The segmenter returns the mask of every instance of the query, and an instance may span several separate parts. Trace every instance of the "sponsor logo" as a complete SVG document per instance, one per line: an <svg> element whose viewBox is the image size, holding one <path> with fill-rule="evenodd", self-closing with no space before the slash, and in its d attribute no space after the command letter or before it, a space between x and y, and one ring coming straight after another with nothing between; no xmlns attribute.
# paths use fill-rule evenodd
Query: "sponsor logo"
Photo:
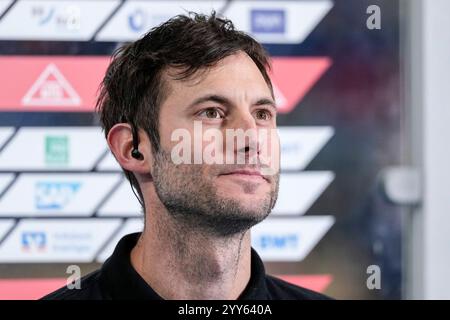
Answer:
<svg viewBox="0 0 450 320"><path fill-rule="evenodd" d="M22 104L26 106L42 106L46 105L55 106L77 106L81 104L81 100L79 96L54 63L50 63L44 70L25 95L22 100Z"/></svg>
<svg viewBox="0 0 450 320"><path fill-rule="evenodd" d="M35 190L35 205L36 209L41 210L61 210L72 200L74 196L79 190L81 186L81 182L44 182L40 181L36 183Z"/></svg>
<svg viewBox="0 0 450 320"><path fill-rule="evenodd" d="M65 253L72 252L80 253L89 251L91 247L91 242L93 241L92 234L88 232L76 232L62 231L51 234L52 241L52 245L48 248L48 238L46 233L41 231L26 231L22 233L21 241L22 243L22 250L27 252L36 251L41 252L50 251L54 254L61 252Z"/></svg>
<svg viewBox="0 0 450 320"><path fill-rule="evenodd" d="M282 9L271 9L273 10L265 9L255 9L250 11L251 17L251 33L285 33L285 28L286 22L285 11Z"/></svg>
<svg viewBox="0 0 450 320"><path fill-rule="evenodd" d="M46 24L52 19L55 10L54 7L48 7L37 5L32 7L31 8L31 14L32 18L36 20L37 24L41 26Z"/></svg>
<svg viewBox="0 0 450 320"><path fill-rule="evenodd" d="M30 8L31 14L32 19L36 22L38 26L44 26L48 24L53 23L57 28L70 31L79 30L81 27L81 11L79 7L74 5L69 5L64 7L61 11L57 12L54 7L48 7L40 5L35 5Z"/></svg>
<svg viewBox="0 0 450 320"><path fill-rule="evenodd" d="M282 143L281 146L281 151L284 156L288 154L289 155L294 154L294 155L298 153L301 149L302 151L301 145L297 142L291 142L287 143Z"/></svg>
<svg viewBox="0 0 450 320"><path fill-rule="evenodd" d="M68 136L64 135L60 136L51 135L49 136L45 136L45 160L46 164L51 165L67 165L69 161L69 140Z"/></svg>
<svg viewBox="0 0 450 320"><path fill-rule="evenodd" d="M256 239L256 244L259 248L264 249L296 249L299 243L299 239L297 234L275 235L266 234L262 234L259 238Z"/></svg>
<svg viewBox="0 0 450 320"><path fill-rule="evenodd" d="M155 13L151 14L140 8L136 8L135 10L128 15L128 25L131 31L138 33L145 31L152 27L160 24L171 18L171 14L157 14Z"/></svg>
<svg viewBox="0 0 450 320"><path fill-rule="evenodd" d="M252 228L252 245L260 254L263 261L302 261L323 237L329 229L334 224L334 217L330 216L310 216L310 217L279 219L270 218Z"/></svg>
<svg viewBox="0 0 450 320"><path fill-rule="evenodd" d="M52 249L55 254L61 252L65 254L68 253L80 253L89 252L92 248L94 241L92 232L79 232L63 231L53 233L53 238L54 242L52 245Z"/></svg>
<svg viewBox="0 0 450 320"><path fill-rule="evenodd" d="M145 28L146 24L147 17L145 11L139 8L138 8L128 16L128 24L131 30L135 32L139 32L143 30Z"/></svg>
<svg viewBox="0 0 450 320"><path fill-rule="evenodd" d="M39 251L44 251L46 250L47 242L47 238L46 233L45 233L41 231L23 231L21 237L22 250L27 251L29 251L33 249Z"/></svg>
<svg viewBox="0 0 450 320"><path fill-rule="evenodd" d="M51 234L52 241L52 245L48 248L48 237L46 233L42 231L23 231L21 238L22 250L26 252L44 252L49 250L55 254L61 252L65 253L72 252L80 253L89 251L91 247L93 239L91 232L78 232L62 231Z"/></svg>

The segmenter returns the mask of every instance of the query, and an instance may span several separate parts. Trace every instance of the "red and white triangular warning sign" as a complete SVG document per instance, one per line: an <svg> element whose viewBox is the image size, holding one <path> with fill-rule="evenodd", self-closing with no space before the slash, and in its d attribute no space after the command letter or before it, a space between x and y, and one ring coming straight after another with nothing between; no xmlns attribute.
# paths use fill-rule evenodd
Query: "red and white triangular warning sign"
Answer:
<svg viewBox="0 0 450 320"><path fill-rule="evenodd" d="M77 106L81 105L81 99L77 93L55 65L51 62L40 75L22 99L22 104L26 106Z"/></svg>

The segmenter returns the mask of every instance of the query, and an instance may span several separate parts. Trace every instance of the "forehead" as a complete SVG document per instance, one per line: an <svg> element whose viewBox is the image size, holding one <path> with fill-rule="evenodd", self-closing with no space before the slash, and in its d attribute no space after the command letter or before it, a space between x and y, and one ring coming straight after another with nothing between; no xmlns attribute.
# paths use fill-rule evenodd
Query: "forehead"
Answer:
<svg viewBox="0 0 450 320"><path fill-rule="evenodd" d="M255 94L265 94L271 96L270 89L258 67L250 57L245 52L239 52L229 56L217 62L214 66L202 68L186 79L178 80L176 78L183 69L171 67L167 69L163 77L170 96L175 93L178 97L184 94L195 95L198 93L202 93L206 90L218 92L231 96L244 91L251 91Z"/></svg>

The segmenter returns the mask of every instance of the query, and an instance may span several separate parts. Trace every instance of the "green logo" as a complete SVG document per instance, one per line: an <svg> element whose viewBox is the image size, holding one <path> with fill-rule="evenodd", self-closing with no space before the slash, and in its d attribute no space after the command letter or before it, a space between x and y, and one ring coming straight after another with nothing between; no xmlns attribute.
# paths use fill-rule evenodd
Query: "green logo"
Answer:
<svg viewBox="0 0 450 320"><path fill-rule="evenodd" d="M68 164L69 160L69 141L68 136L45 136L45 158L46 164L52 165L56 164L60 165L64 165Z"/></svg>

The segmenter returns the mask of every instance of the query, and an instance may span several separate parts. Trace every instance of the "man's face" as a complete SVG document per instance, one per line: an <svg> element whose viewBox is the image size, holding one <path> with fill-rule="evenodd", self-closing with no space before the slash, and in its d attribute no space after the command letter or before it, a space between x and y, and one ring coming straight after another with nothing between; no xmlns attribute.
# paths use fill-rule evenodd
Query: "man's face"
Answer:
<svg viewBox="0 0 450 320"><path fill-rule="evenodd" d="M160 108L159 128L161 150L155 154L152 174L157 195L173 217L187 226L212 234L224 236L244 231L264 219L269 214L277 199L279 182L279 141L276 132L276 109L271 92L261 73L249 56L244 53L238 53L222 60L216 65L185 80L174 80L169 69L165 81L169 93ZM183 145L191 147L181 152L188 161L174 163L174 151L180 144L180 137L172 134L180 130L190 137L184 136ZM238 143L239 133L236 129L253 133L244 138L244 145ZM208 137L207 131L222 134L222 139ZM207 162L203 156L214 155L215 163ZM226 138L229 133L235 133L237 138ZM272 169L269 174L261 168Z"/></svg>

